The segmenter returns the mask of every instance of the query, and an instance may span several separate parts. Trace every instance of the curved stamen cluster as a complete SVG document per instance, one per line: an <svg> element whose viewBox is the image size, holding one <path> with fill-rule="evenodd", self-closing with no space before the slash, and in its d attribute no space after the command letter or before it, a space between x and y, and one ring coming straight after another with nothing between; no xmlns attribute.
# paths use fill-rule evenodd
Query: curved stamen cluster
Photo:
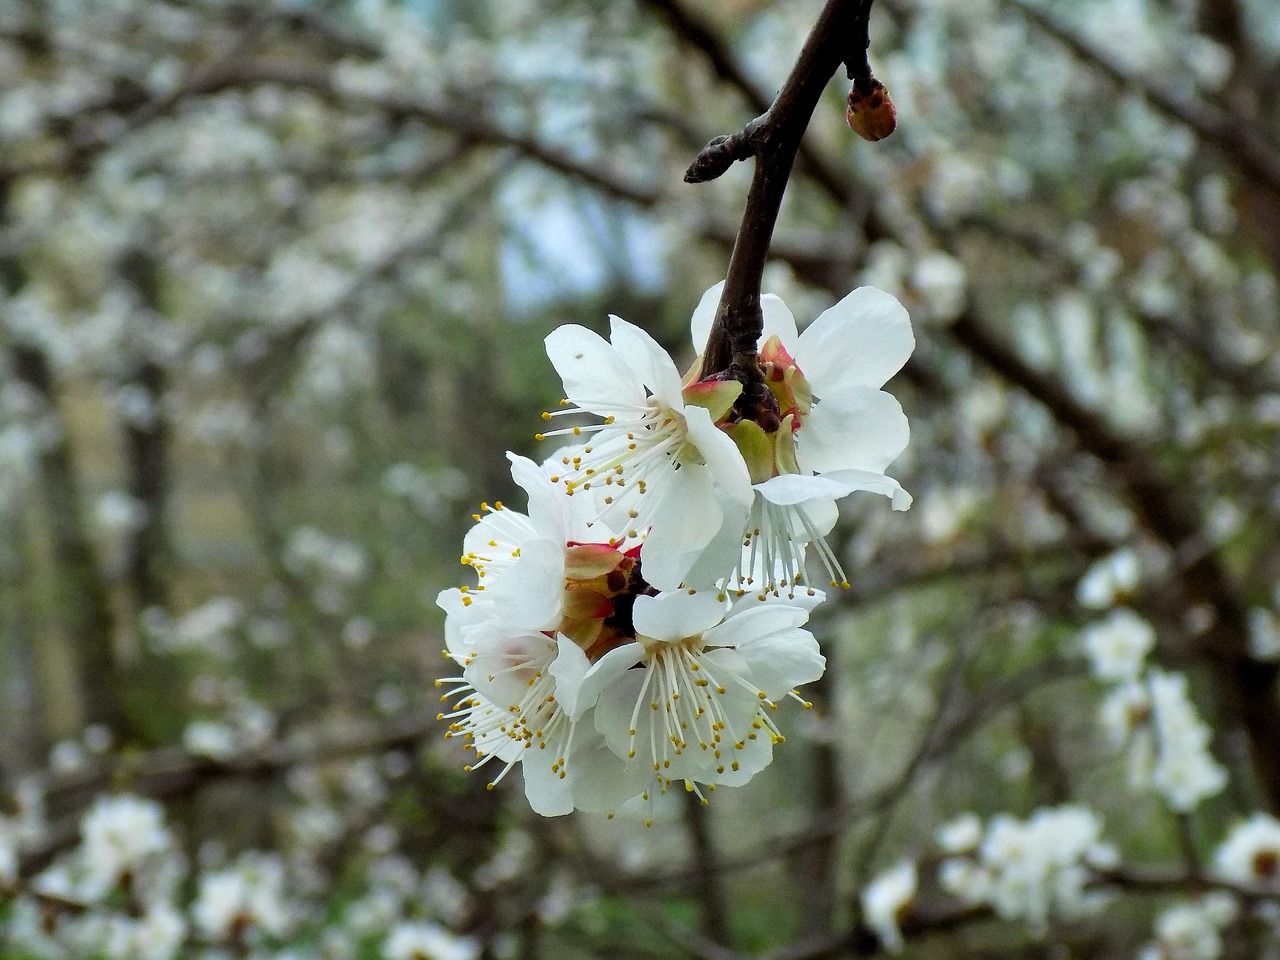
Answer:
<svg viewBox="0 0 1280 960"><path fill-rule="evenodd" d="M635 758L640 727L647 727L647 759L665 786L670 786L673 760L680 778L710 780L698 767L709 763L717 776L742 768L739 761L725 751L742 751L764 731L773 744L785 740L765 709L777 709L767 695L739 674L729 670L722 681L703 656L701 635L672 643L640 639L645 651L644 678L633 708L628 733L628 758ZM754 708L744 734L738 736L744 713L741 703L733 702L746 694ZM686 759L691 744L699 751ZM647 709L649 722L640 724Z"/></svg>
<svg viewBox="0 0 1280 960"><path fill-rule="evenodd" d="M601 508L601 519L611 526L626 530L627 537L637 537L652 524L661 505L661 496L646 496L651 487L661 492L667 490L672 476L687 465L701 465L705 463L690 442L687 425L683 415L651 397L645 405L626 407L621 423L612 414L599 423L560 429L537 434L537 439L593 433L596 437L590 443L560 457L563 472L552 476L553 481L562 481L567 494L596 490ZM581 413L576 407L542 414L546 419L562 413ZM595 403L592 408L610 408L607 404Z"/></svg>
<svg viewBox="0 0 1280 960"><path fill-rule="evenodd" d="M565 776L572 740L572 725L555 697L555 681L548 671L556 649L549 643L549 650L533 656L518 652L506 654L507 663L485 674L484 687L492 689L514 679L520 698L504 706L481 693L466 675L436 681L437 688L451 684L455 688L439 697L443 703L457 699L449 711L438 714L437 719L450 721L445 739L460 737L464 742L463 750L474 751L476 760L465 768L468 772L482 767L496 759L504 764L503 770L486 785L490 790L503 779L514 765L524 759L526 750L552 748L551 770L561 778ZM474 652L463 665L468 667L480 663L482 656Z"/></svg>

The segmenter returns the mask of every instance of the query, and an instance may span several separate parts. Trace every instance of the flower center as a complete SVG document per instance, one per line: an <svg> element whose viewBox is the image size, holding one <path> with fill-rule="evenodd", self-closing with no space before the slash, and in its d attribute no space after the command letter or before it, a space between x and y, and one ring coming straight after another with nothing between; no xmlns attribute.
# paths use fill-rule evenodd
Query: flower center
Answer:
<svg viewBox="0 0 1280 960"><path fill-rule="evenodd" d="M780 475L801 473L796 461L795 438L813 408L812 389L798 366L775 334L760 347L759 358L765 384L777 412L770 410L769 424L747 419L721 424L735 442L746 461L752 482L758 483Z"/></svg>
<svg viewBox="0 0 1280 960"><path fill-rule="evenodd" d="M635 638L632 611L636 597L654 591L642 577L638 545L624 552L609 544L570 543L566 548L564 590L562 602L562 620L556 629L581 647L591 662L595 662L607 652Z"/></svg>
<svg viewBox="0 0 1280 960"><path fill-rule="evenodd" d="M1259 851L1254 855L1252 864L1254 876L1270 879L1275 877L1280 869L1280 851L1273 849L1264 849Z"/></svg>

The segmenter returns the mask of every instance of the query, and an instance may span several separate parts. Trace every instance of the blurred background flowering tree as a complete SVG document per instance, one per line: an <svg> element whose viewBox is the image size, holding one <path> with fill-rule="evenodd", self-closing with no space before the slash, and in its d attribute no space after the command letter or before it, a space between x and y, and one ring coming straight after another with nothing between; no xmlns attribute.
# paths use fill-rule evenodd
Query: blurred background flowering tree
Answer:
<svg viewBox="0 0 1280 960"><path fill-rule="evenodd" d="M829 661L812 710L787 716L789 748L746 789L718 791L711 806L665 797L649 830L639 814L538 819L508 783L489 793L436 722L443 631L435 594L464 580L456 549L479 501L512 495L503 449L536 457L537 414L561 396L541 340L565 321L604 331L608 312L634 321L687 362L689 317L703 291L723 277L747 186L744 169L693 188L680 175L704 144L768 108L821 4L756 0L11 0L0 8L0 957L653 957L816 959L897 950L919 957L1134 957L1181 960L1280 955L1280 460L1280 25L1269 0L878 0L870 57L897 104L899 132L873 146L845 126L843 83L832 83L803 144L764 283L808 319L861 283L889 290L911 310L918 348L894 386L914 429L895 474L916 497L905 515L875 497L849 503L831 541L852 582L811 621Z"/></svg>

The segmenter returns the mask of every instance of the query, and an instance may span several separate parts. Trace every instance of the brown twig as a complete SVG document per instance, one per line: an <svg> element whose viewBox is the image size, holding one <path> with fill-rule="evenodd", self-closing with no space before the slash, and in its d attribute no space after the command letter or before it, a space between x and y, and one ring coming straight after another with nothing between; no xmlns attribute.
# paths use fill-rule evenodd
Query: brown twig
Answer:
<svg viewBox="0 0 1280 960"><path fill-rule="evenodd" d="M694 183L722 174L734 161L751 156L757 161L712 331L703 355L702 376L725 376L740 380L745 388L738 409L767 427L760 406L766 398L757 358L757 345L764 324L760 304L762 274L786 187L803 135L828 80L842 64L847 64L851 79L870 75L866 59L867 24L872 0L828 0L804 45L797 62L772 105L737 134L714 139L695 159L685 178Z"/></svg>
<svg viewBox="0 0 1280 960"><path fill-rule="evenodd" d="M379 723L355 724L332 733L286 742L277 741L222 758L194 755L179 747L165 747L140 756L113 756L70 773L52 776L43 786L47 802L52 805L73 807L111 785L124 786L136 793L167 801L186 796L215 780L268 778L303 764L322 763L352 756L413 748L440 730L436 709L407 713ZM18 876L32 876L76 841L77 831L71 819L54 825L41 845L21 851Z"/></svg>

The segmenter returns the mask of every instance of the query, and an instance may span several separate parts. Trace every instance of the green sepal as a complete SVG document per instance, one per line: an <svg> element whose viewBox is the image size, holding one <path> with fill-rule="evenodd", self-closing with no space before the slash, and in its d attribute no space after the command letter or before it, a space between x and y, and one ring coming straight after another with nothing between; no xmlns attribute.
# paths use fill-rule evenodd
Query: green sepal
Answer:
<svg viewBox="0 0 1280 960"><path fill-rule="evenodd" d="M726 427L726 432L737 446L747 466L751 483L758 483L771 478L775 475L774 464L775 452L774 437L753 421L744 420Z"/></svg>
<svg viewBox="0 0 1280 960"><path fill-rule="evenodd" d="M743 388L740 382L731 380L721 381L704 380L691 384L683 389L682 394L685 404L699 406L708 410L713 422L717 422L726 416L741 393Z"/></svg>
<svg viewBox="0 0 1280 960"><path fill-rule="evenodd" d="M774 435L775 445L776 466L779 474L797 474L801 473L796 460L794 433L795 415L788 414L782 421L781 425Z"/></svg>

